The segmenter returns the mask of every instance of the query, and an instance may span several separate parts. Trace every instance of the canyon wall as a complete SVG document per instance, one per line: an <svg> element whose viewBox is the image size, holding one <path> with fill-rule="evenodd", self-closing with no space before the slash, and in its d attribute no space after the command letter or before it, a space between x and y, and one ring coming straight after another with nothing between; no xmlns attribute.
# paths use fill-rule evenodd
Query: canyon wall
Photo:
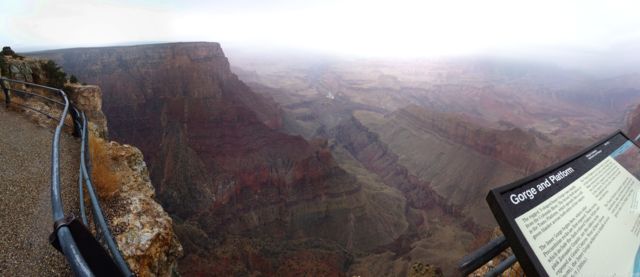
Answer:
<svg viewBox="0 0 640 277"><path fill-rule="evenodd" d="M279 106L272 100L256 94L230 71L228 62L218 43L175 43L140 46L57 50L34 54L56 60L82 81L99 84L103 90L103 108L109 121L109 134L111 138L135 145L144 153L159 200L174 218L177 232L185 247L185 258L180 261L182 274L195 275L218 274L222 275L263 273L267 275L296 276L301 274L342 275L348 271L355 258L382 251L427 219L436 222L440 216L448 217L445 212L412 211L402 191L386 185L368 173L353 174L360 169L355 163L336 162L329 142L324 139L310 140L282 132L285 118ZM457 258L440 255L419 255L423 263L445 264L447 270L452 270ZM464 244L474 238L468 234L456 244L459 253L466 251ZM433 253L438 251L435 243L423 246ZM424 198L422 206L438 206ZM412 260L402 253L405 263Z"/></svg>

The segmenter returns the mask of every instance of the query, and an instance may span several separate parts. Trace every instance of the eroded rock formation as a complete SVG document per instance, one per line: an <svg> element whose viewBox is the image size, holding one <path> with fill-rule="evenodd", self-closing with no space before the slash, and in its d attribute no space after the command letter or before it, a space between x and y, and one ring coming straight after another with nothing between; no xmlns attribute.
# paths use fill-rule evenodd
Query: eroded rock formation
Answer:
<svg viewBox="0 0 640 277"><path fill-rule="evenodd" d="M92 85L68 84L65 89L70 99L78 109L82 110L85 114L89 123L89 129L100 137L107 138L108 134L107 120L102 110L102 93L100 87Z"/></svg>
<svg viewBox="0 0 640 277"><path fill-rule="evenodd" d="M103 199L103 206L105 213L109 219L109 224L121 252L133 272L140 276L174 276L177 271L177 259L182 256L182 247L178 241L173 229L172 219L155 200L155 191L150 181L146 165L141 152L137 148L112 141L108 142L102 139L96 138L89 142L96 144L91 148L100 147L104 149L101 155L110 160L110 174L116 177L116 188L112 195ZM99 177L94 175L94 182L100 182ZM98 161L97 157L93 157L94 161Z"/></svg>

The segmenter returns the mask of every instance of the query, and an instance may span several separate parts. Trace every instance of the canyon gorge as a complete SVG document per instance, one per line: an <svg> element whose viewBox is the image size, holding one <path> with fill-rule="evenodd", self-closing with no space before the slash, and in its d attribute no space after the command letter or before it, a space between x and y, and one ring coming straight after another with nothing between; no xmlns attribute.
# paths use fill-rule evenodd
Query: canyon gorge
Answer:
<svg viewBox="0 0 640 277"><path fill-rule="evenodd" d="M138 147L143 153L158 200L173 219L174 228L185 251L179 263L179 271L186 276L212 275L273 276L327 275L336 276L405 276L413 265L427 264L439 267L445 275L454 275L458 259L489 240L496 225L484 199L489 189L512 182L564 158L619 128L633 136L640 132L640 86L635 75L601 78L558 67L489 58L440 60L394 61L261 53L224 49L218 43L196 42L114 47L65 49L37 52L30 55L54 60L82 81L102 87L104 112L109 124L109 138Z"/></svg>

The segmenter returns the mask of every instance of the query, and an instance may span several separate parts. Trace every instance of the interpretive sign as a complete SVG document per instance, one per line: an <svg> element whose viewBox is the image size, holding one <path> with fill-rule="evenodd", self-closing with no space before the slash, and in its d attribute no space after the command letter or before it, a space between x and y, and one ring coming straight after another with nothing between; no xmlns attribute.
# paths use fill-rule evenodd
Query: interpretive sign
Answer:
<svg viewBox="0 0 640 277"><path fill-rule="evenodd" d="M564 161L515 183L491 190L487 198L489 205L517 258L528 276L639 276L640 267L640 147L621 132L617 132L599 143Z"/></svg>

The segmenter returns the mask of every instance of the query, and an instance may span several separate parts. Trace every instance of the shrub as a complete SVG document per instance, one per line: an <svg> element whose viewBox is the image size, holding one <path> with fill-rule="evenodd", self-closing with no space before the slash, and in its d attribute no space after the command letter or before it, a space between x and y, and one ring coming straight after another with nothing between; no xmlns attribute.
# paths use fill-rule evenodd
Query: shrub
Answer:
<svg viewBox="0 0 640 277"><path fill-rule="evenodd" d="M106 141L96 137L90 133L89 138L89 151L91 156L92 170L91 175L93 184L100 198L105 199L113 197L120 187L120 179L116 170L114 167L115 162L108 153Z"/></svg>
<svg viewBox="0 0 640 277"><path fill-rule="evenodd" d="M48 78L46 85L57 88L63 89L64 85L66 81L66 74L62 71L60 66L58 66L54 61L50 60L45 63L42 63L42 70L44 71L44 75Z"/></svg>
<svg viewBox="0 0 640 277"><path fill-rule="evenodd" d="M9 46L5 46L2 48L2 52L0 52L3 55L12 56L13 58L17 58L24 59L24 57L20 55L19 55L12 50Z"/></svg>
<svg viewBox="0 0 640 277"><path fill-rule="evenodd" d="M12 56L17 54L8 46L4 46L2 49L2 50L1 54L4 55L10 55Z"/></svg>
<svg viewBox="0 0 640 277"><path fill-rule="evenodd" d="M79 82L76 76L75 75L71 75L70 78L70 82L75 84Z"/></svg>

